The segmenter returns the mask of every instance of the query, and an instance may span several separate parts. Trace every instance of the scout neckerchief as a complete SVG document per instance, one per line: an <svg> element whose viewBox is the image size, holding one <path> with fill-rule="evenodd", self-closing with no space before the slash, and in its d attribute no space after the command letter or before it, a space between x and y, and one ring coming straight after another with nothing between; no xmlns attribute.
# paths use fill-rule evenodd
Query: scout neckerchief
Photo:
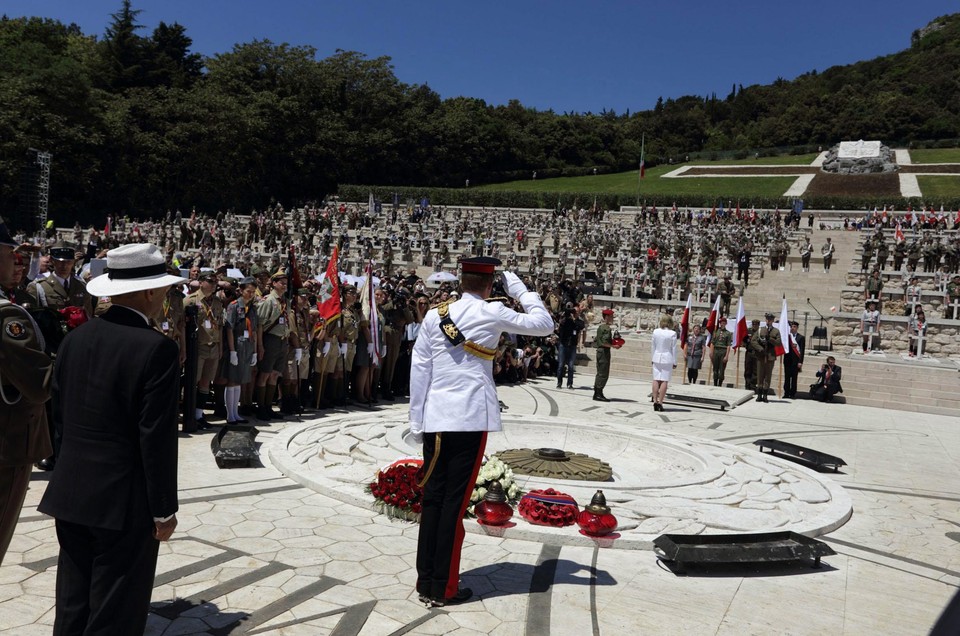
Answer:
<svg viewBox="0 0 960 636"><path fill-rule="evenodd" d="M244 321L245 329L245 338L250 339L252 332L251 321L248 315L248 309L241 298L236 301L239 307L238 311L239 317Z"/></svg>
<svg viewBox="0 0 960 636"><path fill-rule="evenodd" d="M204 328L211 329L215 323L214 316L212 309L213 294L211 294L208 302L206 297L201 296L200 303L205 313L205 321Z"/></svg>

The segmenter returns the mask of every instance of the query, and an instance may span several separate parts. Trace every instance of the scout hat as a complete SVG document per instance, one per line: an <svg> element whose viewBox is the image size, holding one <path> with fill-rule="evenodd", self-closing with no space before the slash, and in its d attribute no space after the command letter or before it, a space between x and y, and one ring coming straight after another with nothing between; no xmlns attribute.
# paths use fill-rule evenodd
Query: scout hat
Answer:
<svg viewBox="0 0 960 636"><path fill-rule="evenodd" d="M473 257L475 258L464 259L461 261L462 273L490 274L494 274L496 268L502 264L499 258L487 257Z"/></svg>
<svg viewBox="0 0 960 636"><path fill-rule="evenodd" d="M10 234L7 228L5 223L1 217L0 220L0 245L7 245L13 247L17 247L18 245L13 239Z"/></svg>
<svg viewBox="0 0 960 636"><path fill-rule="evenodd" d="M184 283L187 279L167 273L167 268L163 254L157 246L147 243L145 244L128 244L109 251L107 255L107 272L91 280L87 285L87 292L94 296L112 296L158 288Z"/></svg>

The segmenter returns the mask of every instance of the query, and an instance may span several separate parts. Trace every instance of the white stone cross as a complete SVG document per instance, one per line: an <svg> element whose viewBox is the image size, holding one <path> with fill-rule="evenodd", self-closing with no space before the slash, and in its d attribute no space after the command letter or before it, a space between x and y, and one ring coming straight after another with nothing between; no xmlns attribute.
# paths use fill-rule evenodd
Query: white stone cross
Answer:
<svg viewBox="0 0 960 636"><path fill-rule="evenodd" d="M946 312L955 320L959 318L957 317L960 316L960 298L955 298L952 303L949 304L950 311Z"/></svg>
<svg viewBox="0 0 960 636"><path fill-rule="evenodd" d="M925 334L922 330L916 334L911 334L910 337L911 340L916 340L916 358L922 358L924 354L925 343L927 339Z"/></svg>

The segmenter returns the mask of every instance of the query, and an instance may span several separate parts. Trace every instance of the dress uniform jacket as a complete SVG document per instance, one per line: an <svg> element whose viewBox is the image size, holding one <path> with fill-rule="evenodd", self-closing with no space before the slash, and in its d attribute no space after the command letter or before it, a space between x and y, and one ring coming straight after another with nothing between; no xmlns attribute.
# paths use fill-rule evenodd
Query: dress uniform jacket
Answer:
<svg viewBox="0 0 960 636"><path fill-rule="evenodd" d="M492 359L485 359L467 352L463 346L452 346L440 329L441 319L437 309L431 309L425 316L412 352L410 399L410 431L419 443L423 432L461 431L498 431L502 428L498 400L492 374ZM496 349L502 332L525 335L550 335L554 329L553 319L536 293L526 291L519 299L526 313L517 313L498 302L488 303L475 294L465 293L460 300L449 305L449 316L466 339L488 349Z"/></svg>
<svg viewBox="0 0 960 636"><path fill-rule="evenodd" d="M31 297L31 305L42 308L47 307L57 310L70 306L82 307L89 317L93 317L93 302L91 296L86 291L85 283L75 276L69 280L69 292L53 273L46 277L41 277L29 284L27 290Z"/></svg>
<svg viewBox="0 0 960 636"><path fill-rule="evenodd" d="M53 364L51 358L43 352L42 336L28 313L5 298L0 298L0 383L2 387L2 404L0 408L0 564L12 538L29 482L31 467L34 462L49 456L52 452L46 419L45 404L49 398Z"/></svg>

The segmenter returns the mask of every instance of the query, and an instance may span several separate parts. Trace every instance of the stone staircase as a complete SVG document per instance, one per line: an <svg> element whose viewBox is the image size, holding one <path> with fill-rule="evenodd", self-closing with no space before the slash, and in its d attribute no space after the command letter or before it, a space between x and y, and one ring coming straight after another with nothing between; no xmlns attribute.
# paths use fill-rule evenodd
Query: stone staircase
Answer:
<svg viewBox="0 0 960 636"><path fill-rule="evenodd" d="M843 370L843 394L837 396L847 403L873 407L960 417L960 368L950 359L941 363L929 362L904 361L894 356L879 358L831 352ZM625 344L620 350L614 350L612 354L610 376L650 380L650 334L623 333ZM804 395L807 388L816 381L816 372L825 361L827 353L815 355L808 351L804 366L798 380L799 394ZM582 378L591 377L595 370L595 351L589 338L585 355L579 356L578 371ZM737 367L736 358L733 353L725 374L725 383L733 387ZM711 382L710 360L705 357L698 382ZM672 384L677 385L686 380L682 359L674 373ZM745 350L740 355L739 374L739 387L745 386L742 378ZM774 369L772 384L777 385L779 369Z"/></svg>

